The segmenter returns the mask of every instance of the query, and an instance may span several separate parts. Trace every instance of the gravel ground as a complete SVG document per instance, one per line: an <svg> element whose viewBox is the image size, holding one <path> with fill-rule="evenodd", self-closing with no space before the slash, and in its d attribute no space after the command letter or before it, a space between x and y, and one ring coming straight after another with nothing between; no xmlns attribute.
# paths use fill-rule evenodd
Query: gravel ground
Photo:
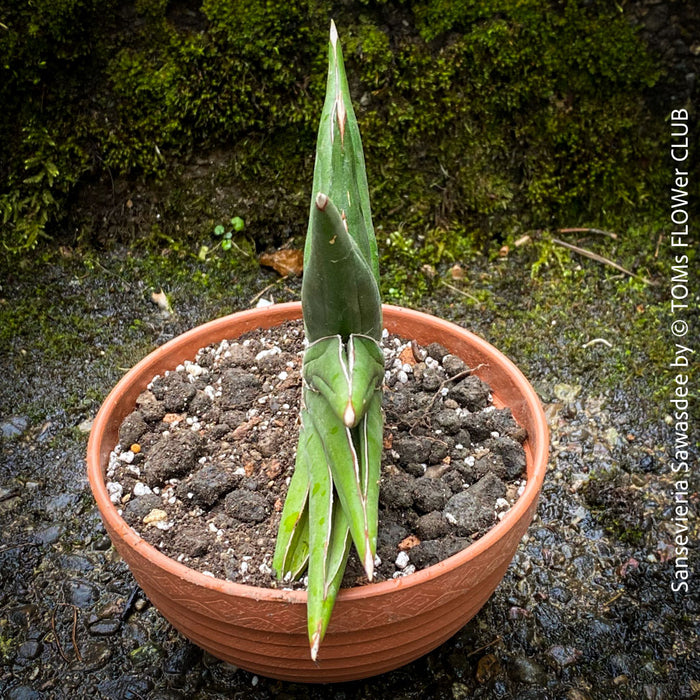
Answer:
<svg viewBox="0 0 700 700"><path fill-rule="evenodd" d="M535 384L545 404L552 432L552 455L538 513L501 586L475 619L454 638L420 660L384 676L325 689L264 679L220 662L189 644L150 606L106 538L87 486L84 457L89 423L110 387L128 366L173 335L222 313L249 306L254 296L271 284L277 302L297 297L298 282L278 283L272 275L250 266L235 273L195 261L134 260L123 251L80 253L50 250L39 261L2 272L0 294L0 360L4 377L0 390L0 696L12 700L36 698L146 698L150 700L235 698L497 698L583 700L634 698L672 700L699 697L698 600L693 594L673 590L678 561L674 555L674 476L668 459L673 439L666 419L670 381L665 356L655 350L663 312L663 289L628 284L597 263L568 261L574 280L563 281L549 270L536 284L530 277L528 252L493 262L482 259L468 262L469 293L490 300L481 307L439 285L421 306L471 327L511 355ZM149 297L162 286L169 292L173 311L161 310ZM697 571L697 521L691 517L689 562ZM698 508L696 485L689 492L691 513ZM570 313L578 304L587 313Z"/></svg>

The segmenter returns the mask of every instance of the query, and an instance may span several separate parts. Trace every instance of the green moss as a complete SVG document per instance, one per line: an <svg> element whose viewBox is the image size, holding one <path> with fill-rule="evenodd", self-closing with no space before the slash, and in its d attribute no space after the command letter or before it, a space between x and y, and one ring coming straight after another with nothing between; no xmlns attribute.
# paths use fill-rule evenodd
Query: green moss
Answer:
<svg viewBox="0 0 700 700"><path fill-rule="evenodd" d="M92 177L142 176L157 189L172 187L180 166L202 153L225 152L241 203L248 201L250 232L263 246L304 232L316 129L325 81L325 41L330 14L335 16L346 47L346 58L365 148L375 219L386 231L405 229L414 239L436 229L500 239L516 231L589 221L600 226L642 212L652 195L665 185L660 165L663 118L650 114L644 97L661 74L622 12L605 2L502 0L457 3L433 0L340 3L330 9L312 0L288 2L207 0L188 4L189 15L163 0L142 0L127 6L90 0L41 0L29 9L19 0L11 0L0 42L0 55L10 70L0 93L6 108L0 120L0 135L9 152L0 197L4 246L17 250L32 246L60 220L77 185ZM192 230L164 231L172 240L187 238Z"/></svg>

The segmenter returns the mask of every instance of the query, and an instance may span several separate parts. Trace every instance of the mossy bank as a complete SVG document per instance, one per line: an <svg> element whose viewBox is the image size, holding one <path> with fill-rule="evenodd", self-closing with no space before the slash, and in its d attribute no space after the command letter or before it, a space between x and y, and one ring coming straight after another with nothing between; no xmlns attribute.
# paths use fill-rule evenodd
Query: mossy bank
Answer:
<svg viewBox="0 0 700 700"><path fill-rule="evenodd" d="M2 17L0 52L7 77L0 88L4 111L0 119L2 243L20 253L47 236L73 241L184 240L237 214L247 220L249 236L259 249L302 235L307 212L314 137L325 80L325 35L332 16L346 37L348 70L366 152L376 223L385 232L401 231L412 241L423 235L454 241L499 238L525 230L580 224L612 227L632 215L647 214L665 188L663 137L667 67L654 33L641 35L643 8L604 2L518 2L506 0L452 4L437 0L359 0L326 4L309 0L289 2L167 2L163 0L58 2L43 0L30 6L13 0ZM673 5L671 20L686 11Z"/></svg>

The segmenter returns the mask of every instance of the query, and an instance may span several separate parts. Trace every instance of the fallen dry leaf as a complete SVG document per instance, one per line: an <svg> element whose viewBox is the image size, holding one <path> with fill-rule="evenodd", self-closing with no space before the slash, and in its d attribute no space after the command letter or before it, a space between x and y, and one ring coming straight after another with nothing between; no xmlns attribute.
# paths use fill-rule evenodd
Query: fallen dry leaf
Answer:
<svg viewBox="0 0 700 700"><path fill-rule="evenodd" d="M151 301L159 307L163 311L168 313L172 313L172 308L165 292L161 288L160 292L152 292L151 297Z"/></svg>
<svg viewBox="0 0 700 700"><path fill-rule="evenodd" d="M301 275L303 268L303 251L295 249L282 249L271 253L263 253L259 259L261 264L272 268L282 276L289 276L287 275L297 276Z"/></svg>
<svg viewBox="0 0 700 700"><path fill-rule="evenodd" d="M491 653L479 659L477 666L476 679L481 684L486 684L499 673L501 668L498 659L495 654Z"/></svg>
<svg viewBox="0 0 700 700"><path fill-rule="evenodd" d="M450 270L450 274L453 280L459 280L465 278L465 273L463 268L459 264L455 264Z"/></svg>

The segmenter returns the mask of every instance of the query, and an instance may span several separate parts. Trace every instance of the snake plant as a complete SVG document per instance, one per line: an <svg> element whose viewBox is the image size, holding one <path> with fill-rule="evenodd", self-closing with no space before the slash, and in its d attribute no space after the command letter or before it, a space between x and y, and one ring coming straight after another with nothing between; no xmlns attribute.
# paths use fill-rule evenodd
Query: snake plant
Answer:
<svg viewBox="0 0 700 700"><path fill-rule="evenodd" d="M311 657L316 660L330 617L353 543L369 581L373 578L376 550L379 484L383 423L381 406L384 357L379 344L382 326L377 247L372 223L364 159L359 130L350 98L340 44L335 26L331 21L326 95L319 126L312 197L304 256L302 307L307 346L303 358L301 424L295 467L281 517L273 563L274 571L283 580L300 577L308 569L307 618Z"/></svg>

